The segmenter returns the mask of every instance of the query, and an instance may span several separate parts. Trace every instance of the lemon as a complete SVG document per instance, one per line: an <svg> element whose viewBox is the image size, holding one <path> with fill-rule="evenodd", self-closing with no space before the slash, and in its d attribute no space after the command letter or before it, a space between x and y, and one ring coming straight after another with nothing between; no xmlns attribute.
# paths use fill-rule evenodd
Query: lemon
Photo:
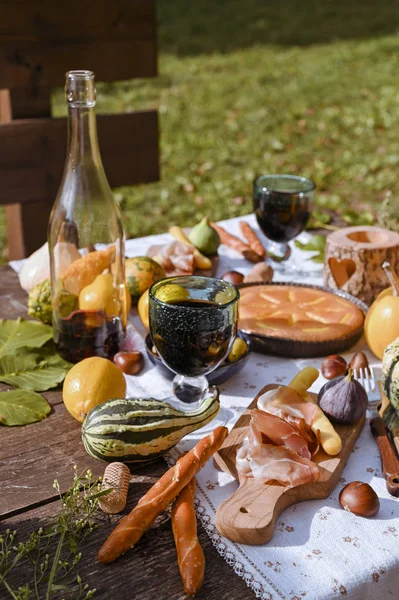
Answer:
<svg viewBox="0 0 399 600"><path fill-rule="evenodd" d="M93 407L106 401L112 398L124 398L126 393L126 381L120 369L110 361L104 358L98 357L92 357L83 360L72 367L65 379L63 387L63 400L66 408L71 415L80 422L83 422L87 414Z"/></svg>
<svg viewBox="0 0 399 600"><path fill-rule="evenodd" d="M167 284L156 291L156 298L162 302L168 303L172 303L178 301L184 301L190 298L189 291L183 287L177 284Z"/></svg>
<svg viewBox="0 0 399 600"><path fill-rule="evenodd" d="M140 297L137 308L138 308L138 313L141 320L146 329L149 330L149 290L146 290Z"/></svg>

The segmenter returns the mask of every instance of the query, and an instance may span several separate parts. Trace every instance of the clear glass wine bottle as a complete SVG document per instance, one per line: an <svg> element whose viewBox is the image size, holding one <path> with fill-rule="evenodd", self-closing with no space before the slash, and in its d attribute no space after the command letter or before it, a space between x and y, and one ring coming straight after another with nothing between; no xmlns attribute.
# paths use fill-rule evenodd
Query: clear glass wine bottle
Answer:
<svg viewBox="0 0 399 600"><path fill-rule="evenodd" d="M50 217L48 234L50 258L54 339L58 352L68 361L77 362L90 356L112 357L118 351L125 334L128 306L128 295L124 282L124 253L125 237L119 211L106 177L100 155L97 137L95 109L96 101L94 74L89 71L71 71L66 74L65 92L68 109L68 146L66 163L61 184Z"/></svg>

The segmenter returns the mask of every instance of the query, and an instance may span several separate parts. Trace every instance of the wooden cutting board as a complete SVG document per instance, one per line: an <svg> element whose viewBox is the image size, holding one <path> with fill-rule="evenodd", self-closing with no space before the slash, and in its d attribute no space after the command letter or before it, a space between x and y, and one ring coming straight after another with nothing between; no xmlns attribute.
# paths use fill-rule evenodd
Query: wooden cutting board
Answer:
<svg viewBox="0 0 399 600"><path fill-rule="evenodd" d="M363 427L365 420L365 416L352 426L337 425L335 428L342 440L342 450L338 455L333 457L320 450L314 458L314 462L321 468L321 476L318 481L289 488L277 483L262 483L251 478L245 478L239 479L235 465L235 458L237 450L247 433L250 418L249 414L243 414L225 440L219 452L215 454L214 459L215 465L220 469L232 475L239 480L240 486L233 495L220 504L216 512L216 526L220 534L235 542L253 545L260 545L269 541L273 535L277 518L287 506L305 500L321 499L328 497L335 487L348 458ZM276 384L265 386L259 393L248 408L255 408L260 395L269 390L277 388Z"/></svg>

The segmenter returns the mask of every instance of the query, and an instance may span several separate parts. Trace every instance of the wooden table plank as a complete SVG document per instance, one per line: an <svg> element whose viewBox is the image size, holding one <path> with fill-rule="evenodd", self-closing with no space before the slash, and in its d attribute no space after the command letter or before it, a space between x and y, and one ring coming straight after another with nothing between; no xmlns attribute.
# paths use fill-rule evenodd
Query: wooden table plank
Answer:
<svg viewBox="0 0 399 600"><path fill-rule="evenodd" d="M119 518L113 517L103 523L89 538L83 549L79 571L85 582L92 588L96 588L95 600L131 600L135 599L146 600L183 600L187 598L184 592L177 564L174 542L169 518L157 527L149 530L135 547L111 565L102 565L96 561L97 551ZM205 553L206 561L205 583L203 589L194 597L198 600L239 600L255 598L243 580L235 575L231 568L218 554L205 530L199 524L199 539ZM47 506L33 510L12 518L0 524L0 532L7 527L17 529L22 539L27 537L30 532L47 523L49 518L55 514L57 502ZM151 484L154 478L131 484L129 508L133 505ZM20 586L23 581L23 574L18 570L18 582Z"/></svg>

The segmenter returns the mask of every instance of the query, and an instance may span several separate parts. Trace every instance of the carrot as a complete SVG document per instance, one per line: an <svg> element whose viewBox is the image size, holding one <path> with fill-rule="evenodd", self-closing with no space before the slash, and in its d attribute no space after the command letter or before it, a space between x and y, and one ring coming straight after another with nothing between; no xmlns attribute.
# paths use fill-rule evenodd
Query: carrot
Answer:
<svg viewBox="0 0 399 600"><path fill-rule="evenodd" d="M240 228L243 235L250 247L260 258L265 259L266 255L266 251L258 237L249 224L245 221L240 221Z"/></svg>
<svg viewBox="0 0 399 600"><path fill-rule="evenodd" d="M172 528L177 552L178 562L180 572L186 594L193 595L199 591L203 584L204 579L205 559L203 551L197 536L197 525L194 505L195 487L195 478L193 478L177 497L172 506Z"/></svg>
<svg viewBox="0 0 399 600"><path fill-rule="evenodd" d="M242 254L247 260L254 263L259 262L262 260L250 247L249 245L244 242L239 238L233 235L228 232L223 228L215 223L211 223L212 227L216 230L219 235L220 241L224 244L236 250Z"/></svg>
<svg viewBox="0 0 399 600"><path fill-rule="evenodd" d="M141 537L154 521L167 507L190 481L208 460L221 446L228 432L227 427L217 427L212 433L199 441L193 449L179 459L176 464L165 473L150 489L141 499L133 510L120 521L98 552L98 560L103 563L108 563L112 562L138 542Z"/></svg>

